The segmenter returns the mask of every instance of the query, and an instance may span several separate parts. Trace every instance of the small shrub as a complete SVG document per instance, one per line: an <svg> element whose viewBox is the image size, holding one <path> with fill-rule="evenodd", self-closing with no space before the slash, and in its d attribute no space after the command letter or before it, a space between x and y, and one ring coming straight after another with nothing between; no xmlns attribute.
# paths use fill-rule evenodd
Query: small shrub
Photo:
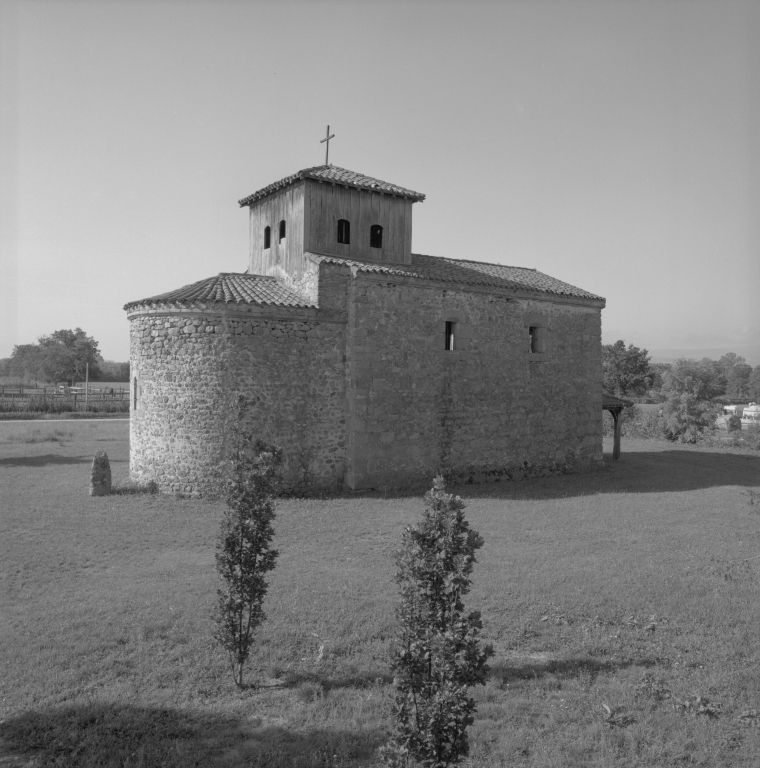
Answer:
<svg viewBox="0 0 760 768"><path fill-rule="evenodd" d="M734 432L742 430L741 418L734 413L729 415L726 420L726 428L728 432Z"/></svg>
<svg viewBox="0 0 760 768"><path fill-rule="evenodd" d="M760 428L752 424L748 429L743 428L742 430L728 433L720 433L706 432L700 437L699 442L704 445L712 447L728 447L742 450L753 451L760 451Z"/></svg>
<svg viewBox="0 0 760 768"><path fill-rule="evenodd" d="M750 506L760 506L760 491L755 490L753 489L747 488L743 491L747 497L747 504Z"/></svg>
<svg viewBox="0 0 760 768"><path fill-rule="evenodd" d="M274 500L279 488L279 470L283 457L281 450L254 439L252 433L243 426L247 403L241 395L237 400L236 413L231 425L227 454L220 471L219 490L227 504L217 548L216 567L225 585L218 592L215 639L227 650L235 682L238 687L243 687L243 669L250 653L253 632L265 619L262 604L268 588L263 575L274 568L278 552L270 547L273 538Z"/></svg>
<svg viewBox="0 0 760 768"><path fill-rule="evenodd" d="M303 681L297 686L296 693L299 700L305 703L309 703L323 698L325 691L323 685L316 681Z"/></svg>
<svg viewBox="0 0 760 768"><path fill-rule="evenodd" d="M467 728L472 724L475 702L468 694L469 686L485 683L488 659L493 653L491 646L480 647L479 636L482 625L479 613L465 614L462 599L470 589L470 575L475 562L475 553L483 544L482 537L470 528L463 514L464 504L460 498L444 493L444 479L439 476L425 498L427 508L420 523L404 530L402 550L397 554L397 582L400 586L401 604L397 612L400 628L392 658L395 693L393 708L394 728L390 741L380 752L387 765L397 767L409 765L410 759L427 768L439 768L458 763L469 751Z"/></svg>
<svg viewBox="0 0 760 768"><path fill-rule="evenodd" d="M716 416L715 407L707 401L699 399L693 391L686 390L678 394L673 394L665 404L665 420L663 428L665 436L668 440L686 443L697 443L702 436L712 428Z"/></svg>

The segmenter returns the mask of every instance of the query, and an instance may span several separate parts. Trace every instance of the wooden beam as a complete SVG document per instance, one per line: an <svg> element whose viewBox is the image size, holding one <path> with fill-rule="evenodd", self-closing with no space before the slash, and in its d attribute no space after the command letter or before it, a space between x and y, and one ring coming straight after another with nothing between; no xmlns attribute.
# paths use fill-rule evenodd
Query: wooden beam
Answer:
<svg viewBox="0 0 760 768"><path fill-rule="evenodd" d="M620 455L621 429L622 427L621 412L620 408L611 411L613 416L614 424L614 433L613 460L619 459Z"/></svg>

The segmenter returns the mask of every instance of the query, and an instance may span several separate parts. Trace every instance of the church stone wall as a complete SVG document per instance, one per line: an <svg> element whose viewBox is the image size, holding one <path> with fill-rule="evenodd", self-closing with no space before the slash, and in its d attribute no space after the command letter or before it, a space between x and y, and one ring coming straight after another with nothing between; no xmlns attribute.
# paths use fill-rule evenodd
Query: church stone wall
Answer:
<svg viewBox="0 0 760 768"><path fill-rule="evenodd" d="M275 317L258 314L177 311L162 314L134 313L131 319L131 360L133 377L137 380L137 406L131 413L131 477L137 481L155 480L162 491L197 495L208 491L212 471L221 457L225 425L224 406L235 392L242 392L253 403L249 421L256 435L283 448L285 455L285 491L295 491L342 486L345 467L345 381L343 364L345 323L318 321L315 310L296 311Z"/></svg>
<svg viewBox="0 0 760 768"><path fill-rule="evenodd" d="M596 468L602 463L601 356L601 324L599 308L517 299L490 294L392 282L364 273L354 281L349 299L348 362L348 486L356 488L427 484L439 467L456 480L476 482ZM530 354L527 332L538 316L545 322L546 353ZM457 322L455 351L444 350L445 321Z"/></svg>
<svg viewBox="0 0 760 768"><path fill-rule="evenodd" d="M252 402L250 424L257 436L281 446L286 456L285 491L296 492L347 487L355 489L426 486L440 469L456 481L516 480L550 472L587 471L602 465L601 328L599 307L517 298L486 291L453 289L401 276L371 274L324 261L317 269L319 308L284 309L241 305L223 309L216 305L133 309L131 315L132 372L137 381L137 405L131 417L131 476L138 481L155 480L162 491L190 494L205 493L224 446L225 404L238 391ZM540 327L544 351L531 353L528 337L529 327ZM446 321L455 322L455 350L444 350Z"/></svg>

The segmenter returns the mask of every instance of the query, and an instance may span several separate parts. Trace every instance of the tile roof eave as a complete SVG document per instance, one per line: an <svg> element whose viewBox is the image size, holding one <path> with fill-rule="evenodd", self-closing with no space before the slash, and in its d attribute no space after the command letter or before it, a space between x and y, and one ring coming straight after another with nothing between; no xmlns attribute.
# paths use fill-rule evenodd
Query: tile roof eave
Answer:
<svg viewBox="0 0 760 768"><path fill-rule="evenodd" d="M298 304L286 304L260 301L240 302L232 300L214 300L208 301L198 300L176 301L178 300L160 301L146 299L128 303L123 306L123 310L130 313L140 310L149 310L166 311L194 309L198 311L211 311L218 305L219 309L238 307L242 308L247 306L252 307L268 308L286 310L311 310L316 308L315 304L304 303Z"/></svg>
<svg viewBox="0 0 760 768"><path fill-rule="evenodd" d="M345 179L335 178L324 178L315 173L319 169L325 168L325 166L315 166L300 171L262 188L238 201L240 207L249 206L253 203L270 195L292 184L308 179L322 183L338 185L377 193L406 198L416 202L422 202L427 198L424 194L376 179L372 180L391 187L394 189L383 189L367 184L363 184ZM363 174L356 174L369 178Z"/></svg>
<svg viewBox="0 0 760 768"><path fill-rule="evenodd" d="M284 285L278 282L274 277L253 275L245 273L219 273L218 275L198 281L169 292L126 303L123 308L129 313L140 307L155 307L160 305L177 308L202 305L249 306L307 309L315 306Z"/></svg>

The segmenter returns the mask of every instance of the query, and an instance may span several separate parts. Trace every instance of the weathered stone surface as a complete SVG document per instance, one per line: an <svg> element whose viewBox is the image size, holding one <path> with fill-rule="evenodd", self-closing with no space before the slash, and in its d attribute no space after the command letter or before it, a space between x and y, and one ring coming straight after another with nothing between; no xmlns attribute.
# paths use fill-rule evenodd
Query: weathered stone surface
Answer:
<svg viewBox="0 0 760 768"><path fill-rule="evenodd" d="M351 488L426 486L437 472L466 483L517 480L550 473L586 471L599 467L602 457L601 308L543 298L523 299L453 286L443 288L393 276L351 271L343 265L323 262L313 279L320 309L192 304L153 312L141 307L131 311L131 366L137 385L137 407L131 412L131 476L140 483L155 480L162 491L202 495L224 446L223 403L238 390L252 401L251 426L261 439L281 445L285 453L285 490L298 492L347 486ZM526 323L539 316L545 325L545 354L529 354ZM443 350L445 321L457 322L457 344L454 352Z"/></svg>
<svg viewBox="0 0 760 768"><path fill-rule="evenodd" d="M111 494L111 485L112 481L110 463L106 452L102 451L98 451L95 455L92 465L91 472L91 477L89 489L89 495L94 496L103 496Z"/></svg>

